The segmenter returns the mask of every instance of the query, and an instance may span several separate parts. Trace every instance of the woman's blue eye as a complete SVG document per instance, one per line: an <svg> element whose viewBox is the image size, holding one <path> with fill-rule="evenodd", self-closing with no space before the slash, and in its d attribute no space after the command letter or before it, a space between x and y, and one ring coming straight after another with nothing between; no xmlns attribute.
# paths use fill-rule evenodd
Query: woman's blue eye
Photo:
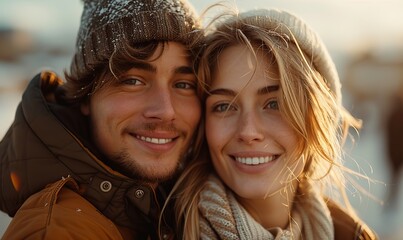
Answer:
<svg viewBox="0 0 403 240"><path fill-rule="evenodd" d="M275 110L278 110L279 108L278 101L276 100L271 100L267 103L266 108L267 108Z"/></svg>
<svg viewBox="0 0 403 240"><path fill-rule="evenodd" d="M213 109L213 112L225 112L230 110L234 110L236 108L232 105L230 104L220 104L216 105Z"/></svg>

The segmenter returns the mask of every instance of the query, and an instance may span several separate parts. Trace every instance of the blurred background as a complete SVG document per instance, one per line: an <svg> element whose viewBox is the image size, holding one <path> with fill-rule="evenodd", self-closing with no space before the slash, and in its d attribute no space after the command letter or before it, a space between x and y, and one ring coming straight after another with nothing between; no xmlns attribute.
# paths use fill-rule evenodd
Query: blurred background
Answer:
<svg viewBox="0 0 403 240"><path fill-rule="evenodd" d="M263 7L269 7L286 9L305 19L321 36L337 66L343 87L343 105L365 123L359 135L354 134L355 142L349 141L346 147L346 165L374 180L353 179L369 192L370 197L349 186L350 198L360 217L379 234L380 239L392 240L403 239L403 190L401 172L402 158L395 159L390 156L390 149L403 149L403 19L401 15L403 8L403 1L399 0L239 0L230 2L237 5L240 11ZM72 56L83 3L79 0L0 0L0 139L3 137L13 120L15 110L27 83L36 73L43 69L51 69L60 74L68 67ZM189 0L200 13L216 0ZM0 213L0 237L11 220L5 213Z"/></svg>

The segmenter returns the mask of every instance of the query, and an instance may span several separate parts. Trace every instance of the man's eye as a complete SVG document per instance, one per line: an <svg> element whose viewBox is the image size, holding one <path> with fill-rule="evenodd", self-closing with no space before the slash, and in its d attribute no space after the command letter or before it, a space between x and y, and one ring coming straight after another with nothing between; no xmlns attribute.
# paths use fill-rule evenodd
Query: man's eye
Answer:
<svg viewBox="0 0 403 240"><path fill-rule="evenodd" d="M266 104L266 108L276 110L280 109L279 108L278 101L274 99L272 100L271 100Z"/></svg>
<svg viewBox="0 0 403 240"><path fill-rule="evenodd" d="M131 85L140 85L145 84L142 81L136 78L127 78L125 80L124 78L121 82L124 84Z"/></svg>
<svg viewBox="0 0 403 240"><path fill-rule="evenodd" d="M232 110L235 110L235 107L233 105L226 103L222 103L224 104L219 104L213 107L213 112L224 112Z"/></svg>
<svg viewBox="0 0 403 240"><path fill-rule="evenodd" d="M195 89L196 87L194 83L184 82L179 82L175 84L176 89L177 88L186 89Z"/></svg>

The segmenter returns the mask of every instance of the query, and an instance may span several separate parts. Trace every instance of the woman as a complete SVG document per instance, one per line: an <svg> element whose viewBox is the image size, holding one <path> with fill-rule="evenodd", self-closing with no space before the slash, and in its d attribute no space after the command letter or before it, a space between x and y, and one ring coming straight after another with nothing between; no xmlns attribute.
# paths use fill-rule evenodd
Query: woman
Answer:
<svg viewBox="0 0 403 240"><path fill-rule="evenodd" d="M206 82L206 136L210 157L202 157L187 167L181 178L177 183L171 196L175 201L179 231L184 239L375 239L375 234L357 218L345 195L345 184L341 159L342 144L349 128L361 125L341 105L340 83L334 64L319 37L300 19L285 11L262 9L228 17L215 25L216 29L208 34L206 46L200 59L198 75L202 82ZM328 195L341 197L332 201Z"/></svg>

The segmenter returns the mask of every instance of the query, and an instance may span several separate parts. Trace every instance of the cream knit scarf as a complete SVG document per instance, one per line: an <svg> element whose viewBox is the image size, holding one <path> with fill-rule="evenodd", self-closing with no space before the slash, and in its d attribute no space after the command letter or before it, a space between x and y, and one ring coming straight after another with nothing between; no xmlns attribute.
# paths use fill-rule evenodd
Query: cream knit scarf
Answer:
<svg viewBox="0 0 403 240"><path fill-rule="evenodd" d="M288 230L283 230L279 228L275 228L267 230L257 222L253 218L237 201L234 196L215 175L211 175L200 195L199 210L201 214L200 225L201 239L230 239L249 240L253 239L280 240L295 239L295 236ZM299 198L294 204L294 208L292 216L299 215L302 221L302 226L293 226L293 228L297 227L302 228L302 236L296 239L313 240L319 239L321 240L334 239L334 232L332 220L328 209L322 197L317 194L311 186L304 186L304 196Z"/></svg>

